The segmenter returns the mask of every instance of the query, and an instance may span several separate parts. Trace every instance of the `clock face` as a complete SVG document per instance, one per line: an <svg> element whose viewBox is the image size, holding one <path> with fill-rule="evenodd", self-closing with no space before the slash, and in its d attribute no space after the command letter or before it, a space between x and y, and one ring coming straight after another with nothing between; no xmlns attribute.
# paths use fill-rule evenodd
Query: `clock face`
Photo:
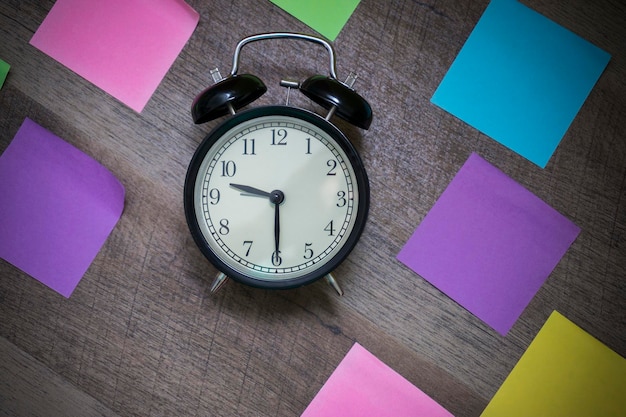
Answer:
<svg viewBox="0 0 626 417"><path fill-rule="evenodd" d="M360 158L350 143L336 127L313 113L300 109L281 106L267 106L238 113L211 132L196 151L189 168L185 185L185 208L188 224L196 242L206 257L221 271L231 278L249 285L271 288L291 288L309 283L329 273L345 258L355 245L364 227L369 204L369 188L366 174Z"/></svg>

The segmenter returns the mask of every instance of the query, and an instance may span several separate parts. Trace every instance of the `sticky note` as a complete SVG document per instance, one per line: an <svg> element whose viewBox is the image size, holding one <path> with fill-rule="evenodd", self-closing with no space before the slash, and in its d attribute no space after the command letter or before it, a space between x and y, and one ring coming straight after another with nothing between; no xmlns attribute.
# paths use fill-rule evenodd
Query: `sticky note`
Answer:
<svg viewBox="0 0 626 417"><path fill-rule="evenodd" d="M554 311L520 359L481 415L481 417L524 417L528 416L579 417L599 416L606 417L624 417L626 410L626 360L562 315L558 312Z"/></svg>
<svg viewBox="0 0 626 417"><path fill-rule="evenodd" d="M7 76L10 69L10 65L4 61L0 59L0 88L2 88Z"/></svg>
<svg viewBox="0 0 626 417"><path fill-rule="evenodd" d="M199 15L182 0L57 0L29 43L138 112L141 112L197 26Z"/></svg>
<svg viewBox="0 0 626 417"><path fill-rule="evenodd" d="M272 0L270 1L321 34L331 41L334 41L353 13L361 0Z"/></svg>
<svg viewBox="0 0 626 417"><path fill-rule="evenodd" d="M529 191L492 165L474 153L468 159L442 194L397 256L399 260L501 334L506 334L581 231L577 226Z"/></svg>
<svg viewBox="0 0 626 417"><path fill-rule="evenodd" d="M450 413L423 392L377 358L356 342L301 416L303 417L423 417L453 417Z"/></svg>
<svg viewBox="0 0 626 417"><path fill-rule="evenodd" d="M590 92L610 60L610 55L572 32L514 0L492 0L441 82L430 101L541 167L545 167Z"/></svg>
<svg viewBox="0 0 626 417"><path fill-rule="evenodd" d="M9 145L0 157L0 257L64 296L69 297L95 257L120 217L124 204L124 188L111 172L90 157L30 119L26 119Z"/></svg>

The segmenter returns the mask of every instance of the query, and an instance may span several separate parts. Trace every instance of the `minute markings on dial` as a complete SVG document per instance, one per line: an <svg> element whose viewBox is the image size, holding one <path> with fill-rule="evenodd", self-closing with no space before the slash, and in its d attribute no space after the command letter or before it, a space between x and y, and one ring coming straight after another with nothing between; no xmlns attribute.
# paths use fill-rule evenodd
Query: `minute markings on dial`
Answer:
<svg viewBox="0 0 626 417"><path fill-rule="evenodd" d="M359 196L349 159L342 148L330 138L307 125L293 124L287 121L276 122L272 120L242 127L233 134L227 132L206 155L197 178L203 177L202 202L198 216L206 241L218 258L217 262L223 262L238 273L268 282L289 279L323 268L341 249L354 221L354 211ZM290 140L287 146L270 148L272 137L263 131L269 128L276 129L275 145L287 142L277 133L280 128L286 128ZM273 184L287 188L288 209L284 211L277 206L285 203L278 202ZM219 233L223 220L229 221L230 234ZM266 204L246 203L251 196ZM324 229L332 221L332 233ZM280 165L280 174L270 168Z"/></svg>

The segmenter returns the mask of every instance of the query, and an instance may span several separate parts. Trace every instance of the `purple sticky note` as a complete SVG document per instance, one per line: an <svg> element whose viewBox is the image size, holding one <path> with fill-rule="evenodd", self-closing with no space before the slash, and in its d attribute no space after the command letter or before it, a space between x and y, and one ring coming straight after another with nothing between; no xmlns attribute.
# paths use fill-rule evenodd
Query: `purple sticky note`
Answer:
<svg viewBox="0 0 626 417"><path fill-rule="evenodd" d="M31 120L26 119L10 144L0 158L0 257L66 297L70 296L119 219L124 205L124 187L105 167Z"/></svg>
<svg viewBox="0 0 626 417"><path fill-rule="evenodd" d="M454 417L449 412L427 395L356 342L351 349L304 412L301 417L396 417L400 416L409 417Z"/></svg>
<svg viewBox="0 0 626 417"><path fill-rule="evenodd" d="M47 16L30 41L31 44L118 99L136 111L140 113L191 35L199 20L199 15L182 0L57 0Z"/></svg>
<svg viewBox="0 0 626 417"><path fill-rule="evenodd" d="M406 265L503 335L507 333L580 232L577 226L519 184L476 154L472 154L402 249L397 258Z"/></svg>

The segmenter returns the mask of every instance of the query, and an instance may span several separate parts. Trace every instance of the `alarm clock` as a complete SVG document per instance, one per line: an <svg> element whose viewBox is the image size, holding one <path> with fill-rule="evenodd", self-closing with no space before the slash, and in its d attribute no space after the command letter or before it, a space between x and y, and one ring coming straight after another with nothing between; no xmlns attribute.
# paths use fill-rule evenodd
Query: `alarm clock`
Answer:
<svg viewBox="0 0 626 417"><path fill-rule="evenodd" d="M356 245L365 227L369 206L369 182L362 160L353 145L330 120L335 115L362 129L368 129L372 120L372 108L352 87L356 77L351 74L345 82L337 80L335 54L331 45L322 38L296 33L264 33L243 38L236 46L231 74L223 79L217 69L212 71L215 83L200 93L193 102L191 112L196 125L226 116L202 141L190 161L184 185L184 207L187 224L195 242L202 253L219 271L210 290L215 293L229 278L243 284L264 289L288 289L303 286L324 277L341 296L343 291L331 273L348 255ZM238 74L239 58L243 47L248 43L272 39L296 39L323 46L329 54L329 75L314 75L301 82L283 80L280 84L288 89L286 104L254 107L239 111L268 91L263 82L253 74ZM289 92L297 89L328 112L325 116L289 105Z"/></svg>

